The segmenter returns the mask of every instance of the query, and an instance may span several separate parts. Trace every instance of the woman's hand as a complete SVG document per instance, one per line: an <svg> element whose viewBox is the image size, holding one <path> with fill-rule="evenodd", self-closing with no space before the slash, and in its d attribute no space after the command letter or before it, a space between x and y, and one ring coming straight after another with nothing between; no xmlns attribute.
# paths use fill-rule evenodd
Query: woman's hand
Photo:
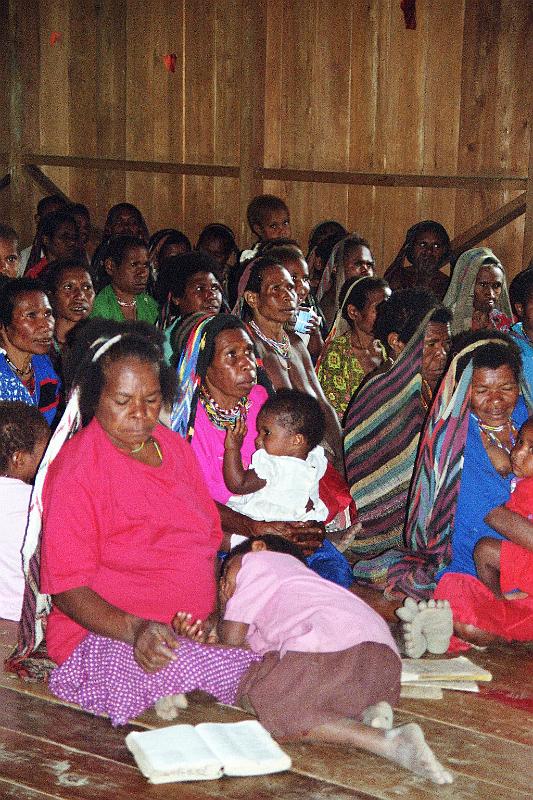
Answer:
<svg viewBox="0 0 533 800"><path fill-rule="evenodd" d="M174 651L179 645L171 626L161 623L148 620L142 620L136 630L133 643L134 657L139 666L147 673L153 673L167 666L172 661L177 659Z"/></svg>
<svg viewBox="0 0 533 800"><path fill-rule="evenodd" d="M325 537L325 527L323 523L315 521L299 522L266 522L254 520L250 520L251 536L255 537L270 533L284 538L291 541L302 549L304 555L308 556L321 546Z"/></svg>

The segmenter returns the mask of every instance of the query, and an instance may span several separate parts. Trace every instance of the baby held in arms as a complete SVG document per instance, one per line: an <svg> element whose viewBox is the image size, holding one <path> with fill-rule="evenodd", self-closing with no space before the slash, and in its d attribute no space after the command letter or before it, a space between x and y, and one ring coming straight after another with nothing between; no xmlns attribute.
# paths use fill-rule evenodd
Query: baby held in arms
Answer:
<svg viewBox="0 0 533 800"><path fill-rule="evenodd" d="M293 521L327 520L329 510L319 496L319 482L328 467L323 448L319 444L323 437L325 426L324 414L316 399L302 392L283 389L265 403L258 416L256 446L249 469L244 468L241 455L241 446L247 431L245 420L241 418L226 432L223 466L224 481L233 495L226 505L253 519Z"/></svg>
<svg viewBox="0 0 533 800"><path fill-rule="evenodd" d="M511 484L511 496L505 504L494 509L486 516L485 521L501 534L512 531L512 540L506 538L484 537L479 540L474 551L474 559L479 579L491 590L496 597L512 600L524 599L533 593L533 418L531 417L522 425L510 454L511 466L515 476Z"/></svg>

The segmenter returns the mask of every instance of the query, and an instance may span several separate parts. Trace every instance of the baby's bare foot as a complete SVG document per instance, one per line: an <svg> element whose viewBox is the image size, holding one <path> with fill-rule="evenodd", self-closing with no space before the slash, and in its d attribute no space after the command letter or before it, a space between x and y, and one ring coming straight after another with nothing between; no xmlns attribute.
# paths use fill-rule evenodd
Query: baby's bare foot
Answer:
<svg viewBox="0 0 533 800"><path fill-rule="evenodd" d="M188 708L188 702L185 694L180 693L159 698L154 705L155 711L160 718L166 720L174 720L178 715L180 710Z"/></svg>
<svg viewBox="0 0 533 800"><path fill-rule="evenodd" d="M437 784L450 784L454 781L451 773L444 769L426 742L421 727L414 723L410 723L385 732L386 746L384 755L394 762L416 774L428 779Z"/></svg>
<svg viewBox="0 0 533 800"><path fill-rule="evenodd" d="M412 598L408 597L401 608L397 609L396 614L402 622L403 642L403 649L406 655L411 658L419 658L427 651L434 654L441 654L447 651L453 631L453 616L448 601L442 600L416 601Z"/></svg>
<svg viewBox="0 0 533 800"><path fill-rule="evenodd" d="M393 724L393 710L389 703L385 701L380 701L374 705L367 707L362 715L362 722L370 727L385 729L391 729Z"/></svg>

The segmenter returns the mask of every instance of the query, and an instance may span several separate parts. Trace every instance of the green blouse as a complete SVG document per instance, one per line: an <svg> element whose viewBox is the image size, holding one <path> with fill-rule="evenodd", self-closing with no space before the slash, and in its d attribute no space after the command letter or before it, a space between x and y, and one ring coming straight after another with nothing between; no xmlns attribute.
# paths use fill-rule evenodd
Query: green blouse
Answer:
<svg viewBox="0 0 533 800"><path fill-rule="evenodd" d="M90 317L100 317L116 321L124 321L125 318L119 305L111 285L111 283L99 292L95 299L92 311ZM159 307L156 301L149 295L144 292L136 296L136 319L154 324L156 322L159 312Z"/></svg>

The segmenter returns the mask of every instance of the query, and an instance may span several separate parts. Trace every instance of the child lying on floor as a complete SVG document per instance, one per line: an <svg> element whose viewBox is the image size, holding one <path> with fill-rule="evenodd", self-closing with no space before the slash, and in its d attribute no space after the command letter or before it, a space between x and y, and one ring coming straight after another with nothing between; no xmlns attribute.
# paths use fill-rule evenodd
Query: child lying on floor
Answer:
<svg viewBox="0 0 533 800"><path fill-rule="evenodd" d="M256 714L260 722L278 739L327 742L348 745L380 755L439 784L452 783L452 777L438 762L426 742L419 726L411 723L394 729L392 707L399 699L401 662L388 627L384 620L358 597L308 570L296 546L278 537L269 535L244 541L231 551L224 564L219 586L220 618L218 629L220 643L234 647L248 647L263 659L250 664L238 687L235 701L244 708ZM194 638L205 639L201 621L193 624L189 616L179 614L176 620L177 630Z"/></svg>
<svg viewBox="0 0 533 800"><path fill-rule="evenodd" d="M510 454L512 469L515 476L511 488L511 496L505 504L494 509L485 518L486 522L497 530L512 528L526 547L507 539L484 537L479 540L474 551L474 556L478 577L493 593L496 597L512 600L523 599L533 593L533 537L528 537L531 547L527 546L528 536L520 536L518 524L509 525L509 511L528 520L533 520L533 418L529 418L522 426Z"/></svg>
<svg viewBox="0 0 533 800"><path fill-rule="evenodd" d="M55 694L92 712L109 714L114 724L122 724L155 703L169 720L183 704L181 693L200 688L226 704L241 703L245 710L254 711L263 725L277 738L307 741L320 741L347 745L378 754L438 784L452 783L452 777L435 758L418 725L412 723L392 729L392 705L399 699L401 662L386 622L359 598L308 569L297 546L277 536L263 536L243 542L227 556L219 588L221 611L219 626L219 644L208 643L204 623L178 612L173 624L177 635L173 661L156 673L146 673L136 664L131 645L89 633L71 656L50 675L49 686Z"/></svg>

